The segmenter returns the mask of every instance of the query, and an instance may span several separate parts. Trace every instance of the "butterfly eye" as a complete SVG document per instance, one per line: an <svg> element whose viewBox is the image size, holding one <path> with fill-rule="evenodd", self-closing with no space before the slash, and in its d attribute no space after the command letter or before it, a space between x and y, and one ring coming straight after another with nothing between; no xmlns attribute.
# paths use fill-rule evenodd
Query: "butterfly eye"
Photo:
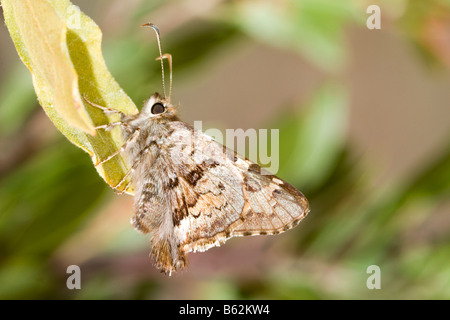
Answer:
<svg viewBox="0 0 450 320"><path fill-rule="evenodd" d="M155 105L154 103L151 109L151 113L154 114L160 114L164 112L165 110L165 108L163 104L159 103L155 103Z"/></svg>

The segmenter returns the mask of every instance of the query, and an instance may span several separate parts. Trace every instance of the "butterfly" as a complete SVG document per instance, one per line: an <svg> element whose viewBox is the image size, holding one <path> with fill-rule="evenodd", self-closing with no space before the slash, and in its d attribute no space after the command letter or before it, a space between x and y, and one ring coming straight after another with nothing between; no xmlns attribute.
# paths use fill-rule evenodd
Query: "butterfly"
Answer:
<svg viewBox="0 0 450 320"><path fill-rule="evenodd" d="M130 161L130 169L128 173L135 190L135 215L130 221L138 231L151 234L151 253L159 270L169 274L184 268L187 264L187 253L207 250L212 247L221 245L231 237L278 234L296 226L310 211L308 201L302 193L286 182L264 170L257 164L239 155L178 118L176 107L170 101L170 93L168 97L156 93L147 100L139 113L135 115L120 114L121 118L120 122L96 128L101 129L108 129L113 125L121 125L125 142L120 150L97 164L103 163L119 153L124 153ZM170 54L162 54L158 28L152 24L145 24L155 30L158 40L164 88L164 70L163 59L167 58L172 66ZM94 106L110 112L119 112L114 110L89 103ZM170 92L172 87L170 79Z"/></svg>

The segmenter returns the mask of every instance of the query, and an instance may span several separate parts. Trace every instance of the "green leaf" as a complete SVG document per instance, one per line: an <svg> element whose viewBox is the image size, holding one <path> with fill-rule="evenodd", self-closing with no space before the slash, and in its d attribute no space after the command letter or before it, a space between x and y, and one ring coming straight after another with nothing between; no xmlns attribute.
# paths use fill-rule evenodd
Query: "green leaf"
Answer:
<svg viewBox="0 0 450 320"><path fill-rule="evenodd" d="M0 182L0 235L1 251L4 256L18 256L23 255L29 257L38 255L45 256L52 252L84 222L91 216L106 187L99 179L93 177L94 171L91 165L82 156L82 152L69 144L62 141L43 150L26 163L2 178Z"/></svg>
<svg viewBox="0 0 450 320"><path fill-rule="evenodd" d="M100 110L83 101L82 96L97 104L129 114L134 114L138 112L137 108L116 82L106 67L101 50L101 31L95 23L68 0L27 0L21 1L3 0L2 3L6 24L20 57L31 73L35 90L41 105L55 126L73 143L88 153L95 164L112 154L123 145L120 128L116 128L108 132L101 130L95 131L94 127L118 120L117 115L110 116L110 119ZM129 163L119 154L107 162L95 168L110 186L115 186L122 180L129 169ZM126 190L132 194L131 187ZM126 182L120 186L125 187Z"/></svg>
<svg viewBox="0 0 450 320"><path fill-rule="evenodd" d="M4 137L12 134L18 130L36 107L35 96L31 82L29 79L29 75L25 68L17 64L15 64L11 70L7 73L6 78L8 79L0 89L0 106L5 106L0 109L0 136Z"/></svg>

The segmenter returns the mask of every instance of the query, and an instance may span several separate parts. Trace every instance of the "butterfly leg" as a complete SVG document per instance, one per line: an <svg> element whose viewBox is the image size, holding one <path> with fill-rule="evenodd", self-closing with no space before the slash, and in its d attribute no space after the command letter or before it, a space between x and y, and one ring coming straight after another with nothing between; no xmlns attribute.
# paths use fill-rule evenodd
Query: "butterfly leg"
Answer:
<svg viewBox="0 0 450 320"><path fill-rule="evenodd" d="M121 190L118 189L126 180L136 169L139 163L138 159L137 161L136 159L132 166L125 175L120 182L116 185L112 187L115 190L116 194L120 194L119 195L124 193L128 187L130 185L131 181L128 182L125 187ZM147 147L143 149L138 158L142 158L143 155L150 151L150 146L147 146Z"/></svg>
<svg viewBox="0 0 450 320"><path fill-rule="evenodd" d="M131 183L131 180L128 182L122 190L119 190L119 188L126 180L135 170L135 168L133 167L128 170L128 171L119 183L114 186L112 186L112 188L116 194L120 195L126 192L127 189Z"/></svg>
<svg viewBox="0 0 450 320"><path fill-rule="evenodd" d="M133 134L124 144L121 148L106 158L96 163L95 167L108 161L125 150L132 141L136 140L141 130L137 129ZM102 106L92 102L83 95L83 99L91 106L101 110L105 113L117 113L121 115L122 118L125 114L118 110L113 109ZM128 124L124 122L118 121L95 127L96 130L102 129L108 131L117 126L120 126L125 128L129 128ZM123 190L118 190L119 187L125 182L128 177L135 169L132 167L125 175L120 182L116 185L112 187L116 192L116 193L120 194L124 193L130 183L129 181Z"/></svg>
<svg viewBox="0 0 450 320"><path fill-rule="evenodd" d="M103 130L108 131L117 126L119 126L123 127L128 128L128 125L126 123L122 122L118 121L120 122L114 122L103 125L97 126L95 128L96 130L101 129L105 129Z"/></svg>
<svg viewBox="0 0 450 320"><path fill-rule="evenodd" d="M130 143L135 142L135 141L138 137L140 133L140 129L138 127L133 133L131 137L122 145L122 147L112 154L106 158L102 160L97 162L95 165L96 166L100 165L108 161L114 157L121 153L127 148Z"/></svg>
<svg viewBox="0 0 450 320"><path fill-rule="evenodd" d="M83 99L91 106L101 110L105 113L118 113L124 116L126 115L122 112L118 110L113 109L102 106L92 102L89 100L83 95Z"/></svg>
<svg viewBox="0 0 450 320"><path fill-rule="evenodd" d="M118 113L122 118L126 115L125 114L118 110L113 109L102 106L92 102L89 100L84 96L82 96L85 101L91 106L101 110L106 114L111 113ZM114 122L104 125L96 126L95 128L96 130L101 129L103 129L107 131L117 126L128 128L128 126L126 123L119 121L115 122Z"/></svg>

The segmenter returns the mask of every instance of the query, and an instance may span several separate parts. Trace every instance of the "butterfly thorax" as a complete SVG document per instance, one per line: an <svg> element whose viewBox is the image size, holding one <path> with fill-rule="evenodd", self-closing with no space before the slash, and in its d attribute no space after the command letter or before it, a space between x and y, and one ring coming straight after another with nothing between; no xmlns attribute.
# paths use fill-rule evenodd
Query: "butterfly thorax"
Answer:
<svg viewBox="0 0 450 320"><path fill-rule="evenodd" d="M161 145L173 132L168 124L175 121L179 121L175 107L167 102L156 93L146 101L140 113L130 116L125 116L121 121L127 124L123 133L123 138L126 141L133 137L135 143L131 144L127 151L129 159L140 159L144 153L151 152L152 145ZM160 107L162 110L155 110L155 106ZM159 113L154 114L155 111L164 111Z"/></svg>

